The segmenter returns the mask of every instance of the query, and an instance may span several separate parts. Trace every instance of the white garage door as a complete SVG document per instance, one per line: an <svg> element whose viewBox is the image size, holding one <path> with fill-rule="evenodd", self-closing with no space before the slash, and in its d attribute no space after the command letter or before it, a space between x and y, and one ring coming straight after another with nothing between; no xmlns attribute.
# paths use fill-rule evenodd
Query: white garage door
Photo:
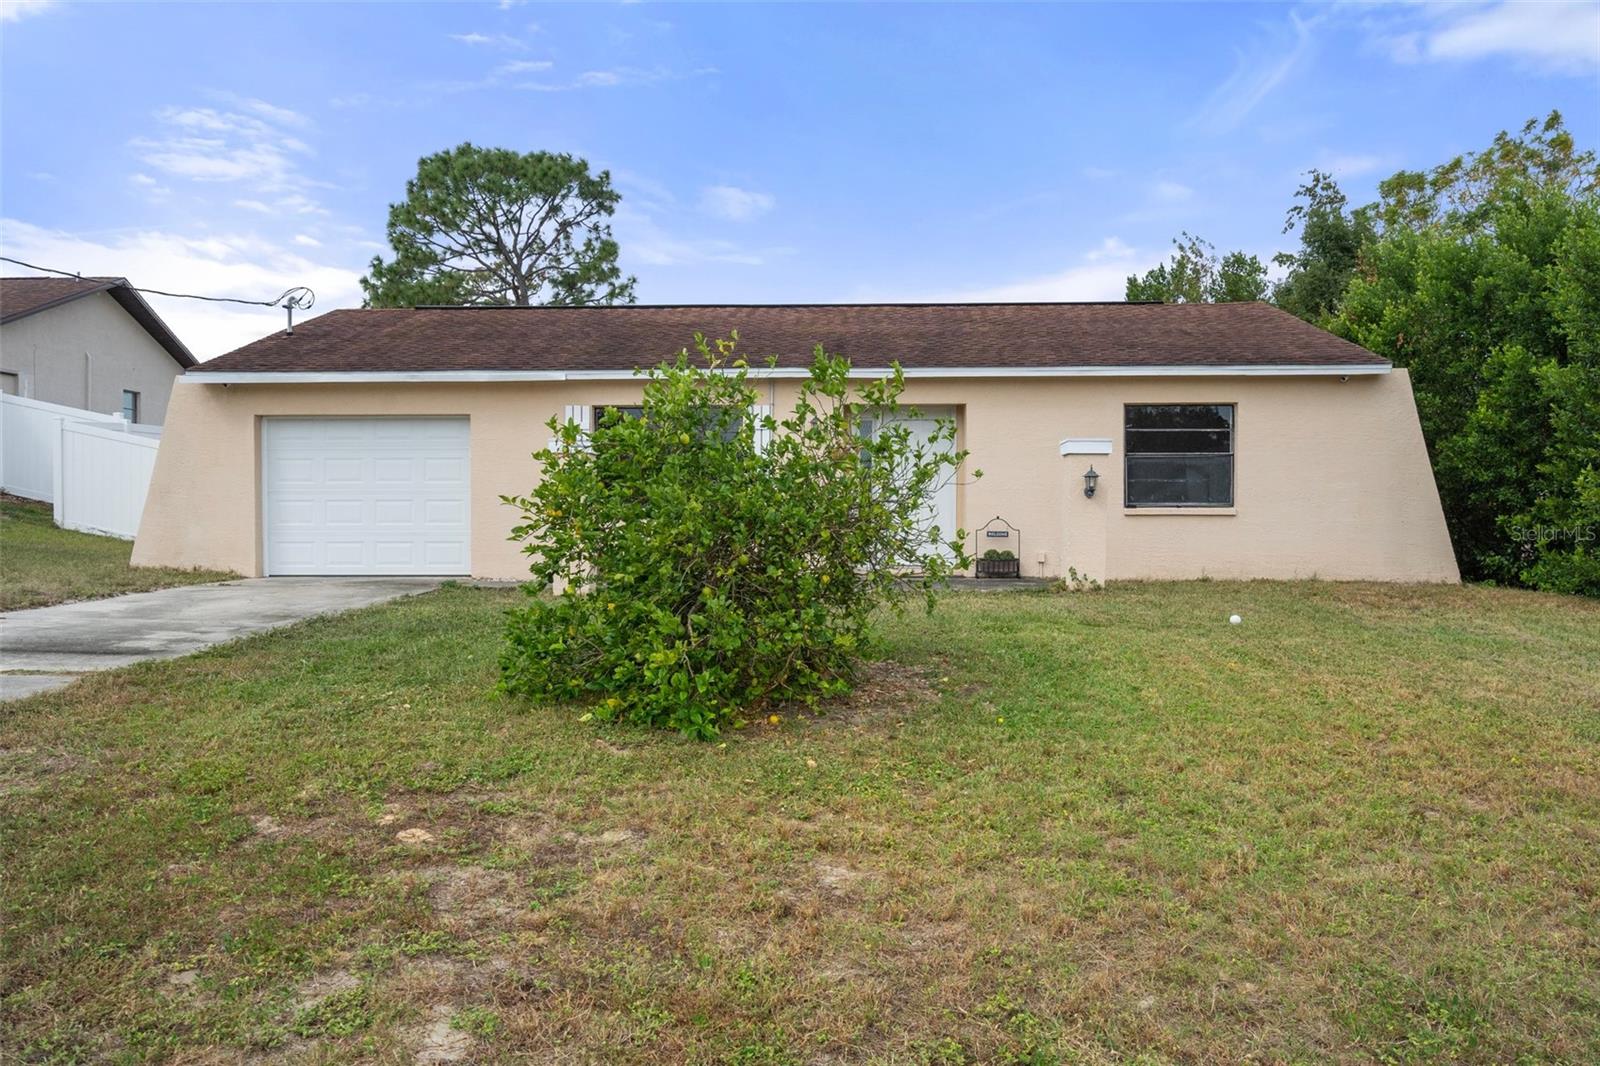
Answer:
<svg viewBox="0 0 1600 1066"><path fill-rule="evenodd" d="M267 418L262 425L266 573L270 575L459 575L469 573L469 427L467 418Z"/></svg>

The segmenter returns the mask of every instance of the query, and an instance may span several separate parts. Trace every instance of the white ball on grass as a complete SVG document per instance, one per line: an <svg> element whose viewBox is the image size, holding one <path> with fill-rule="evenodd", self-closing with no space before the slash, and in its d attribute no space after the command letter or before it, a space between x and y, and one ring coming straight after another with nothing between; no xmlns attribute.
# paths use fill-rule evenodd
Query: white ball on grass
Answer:
<svg viewBox="0 0 1600 1066"><path fill-rule="evenodd" d="M1242 623L1242 617L1238 614L1234 614L1229 617L1230 624L1236 625Z"/></svg>

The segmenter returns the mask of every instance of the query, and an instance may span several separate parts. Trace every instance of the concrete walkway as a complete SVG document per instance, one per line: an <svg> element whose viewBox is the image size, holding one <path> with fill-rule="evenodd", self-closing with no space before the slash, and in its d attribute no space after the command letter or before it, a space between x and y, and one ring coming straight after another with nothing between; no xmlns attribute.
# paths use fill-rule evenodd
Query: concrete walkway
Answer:
<svg viewBox="0 0 1600 1066"><path fill-rule="evenodd" d="M70 683L77 674L118 667L145 660L175 658L217 644L317 616L342 612L437 588L439 579L385 577L381 578L283 578L253 579L181 587L0 614L0 700L19 698Z"/></svg>

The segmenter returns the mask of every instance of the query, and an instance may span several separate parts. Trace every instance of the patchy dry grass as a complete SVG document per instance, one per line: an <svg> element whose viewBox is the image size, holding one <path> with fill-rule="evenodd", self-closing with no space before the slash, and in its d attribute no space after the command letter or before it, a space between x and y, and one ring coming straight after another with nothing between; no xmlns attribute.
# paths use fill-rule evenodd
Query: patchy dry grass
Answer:
<svg viewBox="0 0 1600 1066"><path fill-rule="evenodd" d="M822 718L793 714L712 744L590 724L491 694L503 592L456 588L266 635L174 662L138 665L0 710L5 926L0 952L0 1044L25 1061L842 1062L1596 1061L1600 1046L1600 605L1521 592L1352 585L1198 583L1120 586L1101 593L949 597L938 614L887 622L884 655L855 699Z"/></svg>
<svg viewBox="0 0 1600 1066"><path fill-rule="evenodd" d="M175 586L238 578L237 573L159 568L131 568L129 562L133 543L113 538L60 529L54 523L51 505L7 495L0 497L0 612Z"/></svg>

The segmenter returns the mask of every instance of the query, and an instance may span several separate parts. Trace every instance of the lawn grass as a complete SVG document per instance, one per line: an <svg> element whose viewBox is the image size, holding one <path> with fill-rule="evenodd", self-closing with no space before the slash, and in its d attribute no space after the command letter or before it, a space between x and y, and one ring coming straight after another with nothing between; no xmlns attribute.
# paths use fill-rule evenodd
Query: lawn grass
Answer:
<svg viewBox="0 0 1600 1066"><path fill-rule="evenodd" d="M882 653L857 697L820 718L793 711L710 744L579 721L576 710L535 708L493 693L500 612L517 594L459 587L261 636L177 661L143 664L0 709L4 940L0 947L0 1047L38 1061L411 1061L659 1063L1267 1062L1594 1062L1600 1053L1600 604L1502 589L1206 582L1115 586L1102 592L948 596L937 613L886 621Z"/></svg>
<svg viewBox="0 0 1600 1066"><path fill-rule="evenodd" d="M238 578L237 574L196 569L134 568L129 565L133 542L57 528L54 524L51 504L0 495L0 612L177 586Z"/></svg>

